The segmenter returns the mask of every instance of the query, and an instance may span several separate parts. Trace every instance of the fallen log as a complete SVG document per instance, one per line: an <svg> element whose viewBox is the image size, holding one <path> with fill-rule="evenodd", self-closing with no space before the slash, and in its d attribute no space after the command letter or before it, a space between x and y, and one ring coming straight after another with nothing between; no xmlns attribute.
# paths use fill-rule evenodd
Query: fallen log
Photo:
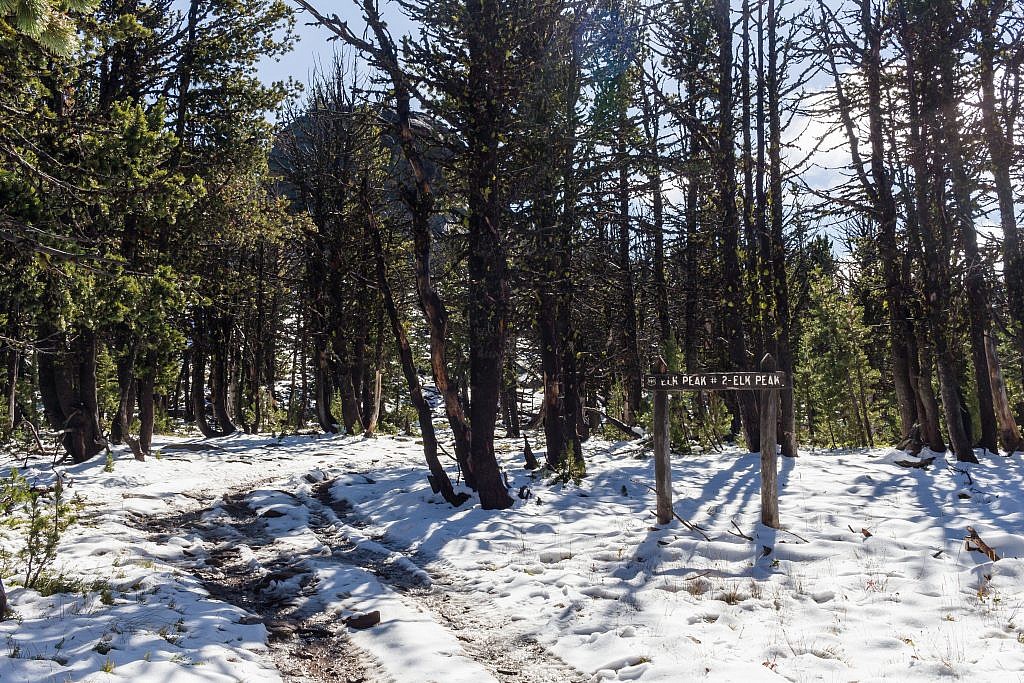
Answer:
<svg viewBox="0 0 1024 683"><path fill-rule="evenodd" d="M975 551L980 552L987 556L989 560L994 562L1000 559L995 550L982 540L977 532L971 525L966 528L968 534L965 538L965 549L969 551Z"/></svg>
<svg viewBox="0 0 1024 683"><path fill-rule="evenodd" d="M380 623L381 616L379 611L375 610L374 611L349 617L343 620L348 627L361 630L370 628Z"/></svg>
<svg viewBox="0 0 1024 683"><path fill-rule="evenodd" d="M643 435L638 433L625 423L596 408L589 407L585 407L584 411L598 414L618 429L629 436L631 439L635 439Z"/></svg>
<svg viewBox="0 0 1024 683"><path fill-rule="evenodd" d="M935 457L924 458L917 461L903 460L894 462L896 465L907 468L916 468L925 469L929 467L933 464Z"/></svg>

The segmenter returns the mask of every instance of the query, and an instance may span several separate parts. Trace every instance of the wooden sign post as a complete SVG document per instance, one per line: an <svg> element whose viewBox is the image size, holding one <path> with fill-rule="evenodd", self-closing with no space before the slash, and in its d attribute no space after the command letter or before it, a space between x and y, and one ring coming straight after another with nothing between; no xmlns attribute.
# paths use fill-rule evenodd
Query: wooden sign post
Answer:
<svg viewBox="0 0 1024 683"><path fill-rule="evenodd" d="M670 447L669 392L665 391L655 391L653 399L653 440L655 456L655 466L656 514L658 523L663 525L670 523L673 517L672 489L671 484ZM668 369L664 360L660 357L657 362L656 368L659 373L667 373Z"/></svg>
<svg viewBox="0 0 1024 683"><path fill-rule="evenodd" d="M761 523L777 530L780 526L778 498L777 471L777 427L779 395L777 389L765 389L760 392L759 401L760 424L761 506ZM777 363L769 352L761 360L761 370L766 373L774 373L777 369Z"/></svg>
<svg viewBox="0 0 1024 683"><path fill-rule="evenodd" d="M788 386L788 375L777 371L777 363L769 353L761 360L761 372L704 373L668 373L666 363L659 357L654 374L644 376L644 387L653 392L653 441L655 456L655 487L657 498L657 519L659 524L668 524L673 516L671 483L668 396L669 392L692 391L759 391L761 450L761 522L772 528L780 528L778 500L777 469L777 448L778 390Z"/></svg>

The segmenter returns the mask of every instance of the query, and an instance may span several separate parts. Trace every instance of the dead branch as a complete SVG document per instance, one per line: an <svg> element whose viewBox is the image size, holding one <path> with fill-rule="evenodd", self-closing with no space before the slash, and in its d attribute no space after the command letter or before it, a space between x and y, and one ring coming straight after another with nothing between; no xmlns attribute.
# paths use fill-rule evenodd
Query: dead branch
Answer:
<svg viewBox="0 0 1024 683"><path fill-rule="evenodd" d="M585 407L584 411L595 412L601 416L611 424L624 433L628 435L631 439L635 439L641 436L625 423L596 408L589 407Z"/></svg>
<svg viewBox="0 0 1024 683"><path fill-rule="evenodd" d="M784 529L779 529L777 530L789 534L795 537L801 541L805 543L811 543L807 539L794 532Z"/></svg>
<svg viewBox="0 0 1024 683"><path fill-rule="evenodd" d="M749 541L753 541L752 537L744 533L736 523L735 521L731 521L732 526L736 529L736 533L729 530L725 530L729 533L733 535Z"/></svg>
<svg viewBox="0 0 1024 683"><path fill-rule="evenodd" d="M689 530L702 536L705 540L710 542L711 538L698 526L681 517L675 510L672 510L673 516L685 527Z"/></svg>

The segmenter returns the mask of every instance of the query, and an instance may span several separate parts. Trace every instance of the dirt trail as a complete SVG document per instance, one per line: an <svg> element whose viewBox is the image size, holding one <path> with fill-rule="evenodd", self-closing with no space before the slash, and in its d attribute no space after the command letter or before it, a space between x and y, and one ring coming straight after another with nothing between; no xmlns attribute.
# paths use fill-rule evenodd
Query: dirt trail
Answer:
<svg viewBox="0 0 1024 683"><path fill-rule="evenodd" d="M436 621L455 634L467 655L487 667L499 681L513 683L569 683L588 680L588 676L574 669L522 632L509 617L496 613L486 596L468 586L468 582L448 569L393 547L388 548L396 555L407 558L431 576L431 586L425 589L418 577L396 568L401 566L391 561L380 562L380 556L360 566L373 568L378 578L434 615ZM313 530L330 547L337 548L338 531L331 516L344 524L350 513L348 506L331 500L329 493L330 481L315 486L316 499L307 503L313 512L311 523L320 520L320 525ZM377 543L389 547L382 538ZM336 549L334 557L340 557Z"/></svg>
<svg viewBox="0 0 1024 683"><path fill-rule="evenodd" d="M324 614L300 614L286 596L271 595L272 582L299 576L300 595L314 588L306 577L302 558L274 547L275 539L266 534L265 524L244 501L246 493L260 486L250 484L244 489L234 491L218 499L208 495L205 506L172 516L136 518L138 526L149 532L157 542L189 532L197 533L202 538L207 554L205 560L181 568L196 576L213 597L238 606L258 616L268 629L270 655L285 683L317 683L323 681L354 683L390 683L392 679L377 659L352 643L344 625ZM243 555L241 545L251 549L266 572L254 572L251 560ZM214 521L203 518L215 511L226 513Z"/></svg>
<svg viewBox="0 0 1024 683"><path fill-rule="evenodd" d="M253 482L218 499L206 493L199 507L167 517L136 517L136 526L149 532L157 542L192 531L202 538L207 556L183 568L198 577L213 596L257 614L270 632L270 655L287 683L327 682L386 683L393 680L382 663L353 642L338 615L304 609L302 597L316 592L316 579L309 561L325 562L324 554L298 554L292 546L280 545L266 531L267 524L245 501L247 493L262 486ZM404 601L427 612L458 639L466 656L484 665L501 683L571 683L588 680L587 676L564 663L526 635L510 618L496 613L488 599L448 568L390 546L385 553L356 544L345 531L360 526L345 503L332 501L329 492L332 480L315 484L312 495L298 495L283 491L309 510L309 529L330 552L330 560L368 570ZM297 587L297 592L282 594L279 589L282 581ZM431 577L427 586L422 571Z"/></svg>

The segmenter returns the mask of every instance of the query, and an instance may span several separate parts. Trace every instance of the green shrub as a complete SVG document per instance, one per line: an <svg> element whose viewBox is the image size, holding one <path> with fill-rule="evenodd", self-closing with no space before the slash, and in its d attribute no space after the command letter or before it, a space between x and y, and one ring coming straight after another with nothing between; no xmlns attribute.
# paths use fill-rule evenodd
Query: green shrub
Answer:
<svg viewBox="0 0 1024 683"><path fill-rule="evenodd" d="M15 468L0 485L0 507L5 513L3 523L21 534L21 546L16 555L19 567L24 573L24 586L34 588L55 560L60 539L69 526L75 522L77 512L81 506L81 501L76 497L69 500L66 495L62 479L58 477L53 487L45 489L34 487Z"/></svg>

